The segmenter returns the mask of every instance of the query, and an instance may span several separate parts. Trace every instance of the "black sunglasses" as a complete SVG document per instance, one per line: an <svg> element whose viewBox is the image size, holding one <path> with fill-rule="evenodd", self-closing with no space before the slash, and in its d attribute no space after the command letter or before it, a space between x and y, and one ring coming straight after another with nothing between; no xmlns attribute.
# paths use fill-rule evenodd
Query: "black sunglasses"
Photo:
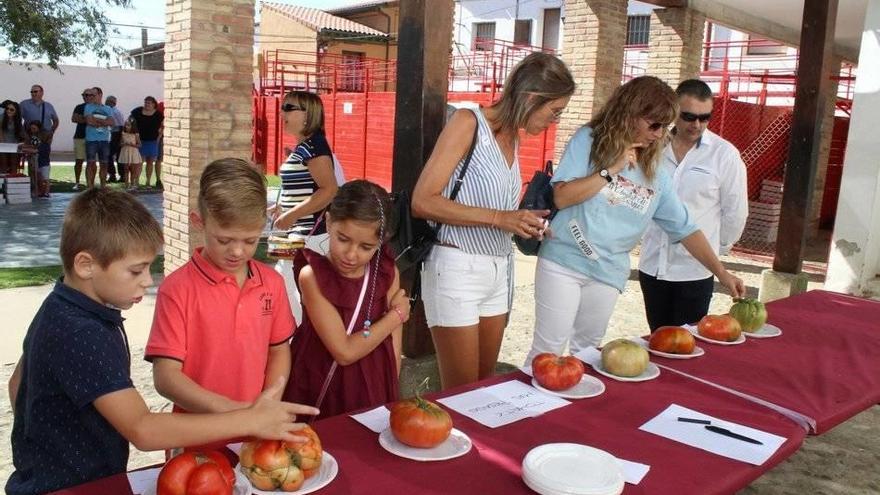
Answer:
<svg viewBox="0 0 880 495"><path fill-rule="evenodd" d="M655 123L650 123L648 127L652 131L656 132L656 131L666 127L669 125L667 123L657 122L653 122Z"/></svg>
<svg viewBox="0 0 880 495"><path fill-rule="evenodd" d="M284 103L280 108L282 112L301 111L305 111L305 108L301 106L289 103Z"/></svg>
<svg viewBox="0 0 880 495"><path fill-rule="evenodd" d="M82 93L81 97L87 97L94 96L94 94L88 93Z"/></svg>
<svg viewBox="0 0 880 495"><path fill-rule="evenodd" d="M703 114L697 114L689 112L682 111L680 114L681 119L687 122L693 122L698 120L702 122L708 122L711 117L711 112Z"/></svg>
<svg viewBox="0 0 880 495"><path fill-rule="evenodd" d="M38 90L31 90L30 93L33 94L41 92Z"/></svg>

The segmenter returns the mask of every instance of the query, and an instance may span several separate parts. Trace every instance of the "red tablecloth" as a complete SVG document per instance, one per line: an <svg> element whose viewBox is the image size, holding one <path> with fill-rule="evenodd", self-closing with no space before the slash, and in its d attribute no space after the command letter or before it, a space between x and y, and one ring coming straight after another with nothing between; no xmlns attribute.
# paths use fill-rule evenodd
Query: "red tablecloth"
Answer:
<svg viewBox="0 0 880 495"><path fill-rule="evenodd" d="M625 494L679 494L683 493L720 494L734 493L795 452L803 441L805 431L779 413L671 372L663 372L658 379L641 383L624 383L601 377L607 388L603 396L579 401L540 416L494 429L490 429L452 411L455 426L469 435L475 446L466 456L447 461L422 463L398 457L385 451L378 443L377 435L347 416L339 416L319 421L314 426L327 450L337 459L340 469L337 478L319 493L325 494L470 493L531 493L521 478L521 460L532 447L556 441L582 443L603 449L621 458L651 465L651 470L638 486L626 485ZM719 456L639 430L639 426L658 414L673 402L715 416L783 436L788 439L771 459L760 467ZM126 495L131 493L123 474L59 493L71 495L110 493ZM510 379L529 380L524 374L517 372L451 391L448 395Z"/></svg>
<svg viewBox="0 0 880 495"><path fill-rule="evenodd" d="M707 352L704 357L688 360L675 360L651 357L656 362L716 384L736 390L795 411L814 420L813 433L823 433L880 401L880 302L825 291L816 290L767 304L769 322L781 328L782 336L766 339L749 339L742 345L726 346L697 342Z"/></svg>

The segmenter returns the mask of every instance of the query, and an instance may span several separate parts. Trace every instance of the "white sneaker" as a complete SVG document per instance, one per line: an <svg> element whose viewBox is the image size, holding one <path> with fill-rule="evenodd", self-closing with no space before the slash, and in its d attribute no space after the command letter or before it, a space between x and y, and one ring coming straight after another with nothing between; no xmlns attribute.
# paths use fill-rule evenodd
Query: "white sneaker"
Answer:
<svg viewBox="0 0 880 495"><path fill-rule="evenodd" d="M75 184L72 188L73 191L79 191L81 189L81 185L79 184Z"/></svg>

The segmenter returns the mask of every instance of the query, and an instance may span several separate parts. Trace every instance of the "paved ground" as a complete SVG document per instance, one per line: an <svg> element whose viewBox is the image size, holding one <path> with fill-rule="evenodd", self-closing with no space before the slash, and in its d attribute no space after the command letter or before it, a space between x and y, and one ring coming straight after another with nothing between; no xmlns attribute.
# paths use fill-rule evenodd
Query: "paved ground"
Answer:
<svg viewBox="0 0 880 495"><path fill-rule="evenodd" d="M815 494L843 495L880 493L880 477L876 468L880 463L880 407L875 406L820 437L809 437L799 452L742 491L746 494L794 495ZM0 204L0 240L11 236L18 245L16 253L0 249L0 268L10 262L18 266L29 260L46 259L57 265L57 239L61 215L72 195L57 195L46 205L35 204L30 210L48 211L44 218L23 208ZM6 383L20 354L22 340L32 317L52 286L0 290L0 315L4 315L0 346L0 383ZM501 350L499 370L503 371L521 365L530 345L533 325L533 279L535 258L518 256L516 266L516 289L514 307ZM132 376L135 384L153 410L163 409L167 402L154 391L149 364L141 359L151 323L155 299L154 290L137 306L124 314L133 354ZM616 306L605 340L648 332L640 292L636 278L631 276ZM3 392L0 397L0 481L3 485L12 468L9 439L12 417L8 397ZM426 376L431 376L433 385L438 383L435 359L429 357L403 360L402 387L405 395ZM743 258L724 257L727 268L745 280L751 295L755 295L766 262ZM161 460L161 453L145 453L132 450L129 466L134 467L148 465ZM711 312L725 312L730 304L730 298L716 287ZM161 215L161 194L140 196L157 215ZM821 287L822 275L811 275L809 289ZM637 266L637 255L632 256L632 266ZM52 248L50 237L57 238Z"/></svg>

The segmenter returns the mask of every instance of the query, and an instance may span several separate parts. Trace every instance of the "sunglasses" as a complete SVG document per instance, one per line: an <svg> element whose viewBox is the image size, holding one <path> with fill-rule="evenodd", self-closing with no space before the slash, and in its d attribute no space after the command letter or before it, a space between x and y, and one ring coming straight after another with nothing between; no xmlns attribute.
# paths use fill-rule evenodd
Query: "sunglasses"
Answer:
<svg viewBox="0 0 880 495"><path fill-rule="evenodd" d="M88 93L82 93L81 97L89 97L94 96L94 94Z"/></svg>
<svg viewBox="0 0 880 495"><path fill-rule="evenodd" d="M708 122L711 117L711 112L703 114L697 114L689 112L682 111L680 114L681 119L687 122L693 122L698 120L702 122Z"/></svg>
<svg viewBox="0 0 880 495"><path fill-rule="evenodd" d="M35 94L41 92L38 90L31 90L30 92L31 94Z"/></svg>
<svg viewBox="0 0 880 495"><path fill-rule="evenodd" d="M305 108L301 106L289 103L284 103L280 108L282 112L301 111L305 111Z"/></svg>
<svg viewBox="0 0 880 495"><path fill-rule="evenodd" d="M661 129L661 128L665 128L669 125L667 123L659 122L652 122L654 123L650 123L648 127L650 131L655 132Z"/></svg>

